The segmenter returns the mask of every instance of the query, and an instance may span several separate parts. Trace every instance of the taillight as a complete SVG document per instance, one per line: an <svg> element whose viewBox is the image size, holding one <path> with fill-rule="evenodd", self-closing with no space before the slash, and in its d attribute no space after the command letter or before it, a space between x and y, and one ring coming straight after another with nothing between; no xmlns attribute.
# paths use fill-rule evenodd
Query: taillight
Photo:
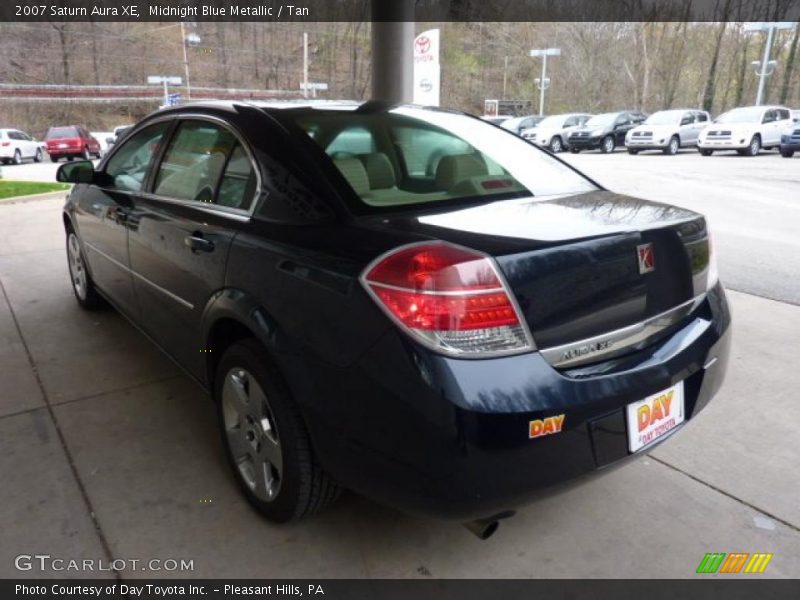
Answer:
<svg viewBox="0 0 800 600"><path fill-rule="evenodd" d="M0 142L0 146L5 147L6 147L10 146L10 142L2 142L1 144Z"/></svg>
<svg viewBox="0 0 800 600"><path fill-rule="evenodd" d="M423 344L437 351L468 358L525 352L535 349L532 339L509 290L492 259L478 252L441 242L426 242L401 247L379 257L366 270L361 279L365 287L391 319Z"/></svg>

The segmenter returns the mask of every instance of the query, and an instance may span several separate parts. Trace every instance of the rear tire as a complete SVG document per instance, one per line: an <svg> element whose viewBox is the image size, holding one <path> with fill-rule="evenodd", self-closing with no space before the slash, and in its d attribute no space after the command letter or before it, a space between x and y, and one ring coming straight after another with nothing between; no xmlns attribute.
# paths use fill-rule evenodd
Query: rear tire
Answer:
<svg viewBox="0 0 800 600"><path fill-rule="evenodd" d="M86 265L79 239L70 226L67 230L67 247L68 267L74 293L79 304L82 308L92 311L107 307L107 304L97 291Z"/></svg>
<svg viewBox="0 0 800 600"><path fill-rule="evenodd" d="M13 165L18 165L22 164L22 157L21 153L19 149L16 149L14 153L12 160Z"/></svg>
<svg viewBox="0 0 800 600"><path fill-rule="evenodd" d="M781 156L785 158L792 158L794 154L794 150L781 150Z"/></svg>
<svg viewBox="0 0 800 600"><path fill-rule="evenodd" d="M61 157L59 156L54 155L50 155L50 158L51 162L55 163L59 161Z"/></svg>
<svg viewBox="0 0 800 600"><path fill-rule="evenodd" d="M602 140L600 148L602 153L612 153L615 147L615 143L612 136L608 135Z"/></svg>
<svg viewBox="0 0 800 600"><path fill-rule="evenodd" d="M342 492L340 486L331 480L316 461L305 424L283 379L263 346L254 339L246 339L233 344L224 352L216 371L214 398L217 405L220 429L228 461L242 490L250 504L271 521L287 522L313 514L334 502Z"/></svg>
<svg viewBox="0 0 800 600"><path fill-rule="evenodd" d="M92 158L92 154L89 149L88 147L85 147L81 157L85 160L91 160Z"/></svg>

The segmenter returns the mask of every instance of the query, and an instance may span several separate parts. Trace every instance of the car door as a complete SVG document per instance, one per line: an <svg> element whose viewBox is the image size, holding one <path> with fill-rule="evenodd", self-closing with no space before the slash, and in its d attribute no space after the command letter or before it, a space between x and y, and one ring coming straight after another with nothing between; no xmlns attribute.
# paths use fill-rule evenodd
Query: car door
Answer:
<svg viewBox="0 0 800 600"><path fill-rule="evenodd" d="M769 109L764 112L762 119L761 132L762 146L769 146L779 141L779 137L776 134L776 125L777 115L775 109Z"/></svg>
<svg viewBox="0 0 800 600"><path fill-rule="evenodd" d="M710 120L709 114L703 111L694 111L695 121L693 129L693 135L692 144L696 146L700 134L707 125L709 124Z"/></svg>
<svg viewBox="0 0 800 600"><path fill-rule="evenodd" d="M190 372L199 375L205 358L200 343L200 331L203 313L212 296L223 288L227 255L233 238L241 224L248 221L259 187L251 152L238 134L222 121L201 117L181 118L148 185L149 193L137 199L130 224L129 245L131 269L134 275L134 286L142 311L142 326L162 347Z"/></svg>
<svg viewBox="0 0 800 600"><path fill-rule="evenodd" d="M682 146L690 145L695 143L697 138L696 119L695 115L690 111L686 111L681 117L679 128L679 135Z"/></svg>
<svg viewBox="0 0 800 600"><path fill-rule="evenodd" d="M630 113L621 113L615 122L614 129L615 144L622 147L625 143L625 139L627 132L635 126L632 117Z"/></svg>
<svg viewBox="0 0 800 600"><path fill-rule="evenodd" d="M98 287L107 294L117 307L134 319L138 318L139 306L134 295L127 243L129 218L136 196L141 192L151 165L168 128L168 123L162 122L145 128L120 145L102 166L97 176L97 183L87 186L77 194L78 204L75 214L78 231L93 279Z"/></svg>
<svg viewBox="0 0 800 600"><path fill-rule="evenodd" d="M25 156L33 158L36 154L39 147L39 143L31 136L25 132L20 131L19 133L22 139L26 149Z"/></svg>
<svg viewBox="0 0 800 600"><path fill-rule="evenodd" d="M789 131L793 123L789 109L779 108L776 111L776 137L777 143L780 143L782 135Z"/></svg>

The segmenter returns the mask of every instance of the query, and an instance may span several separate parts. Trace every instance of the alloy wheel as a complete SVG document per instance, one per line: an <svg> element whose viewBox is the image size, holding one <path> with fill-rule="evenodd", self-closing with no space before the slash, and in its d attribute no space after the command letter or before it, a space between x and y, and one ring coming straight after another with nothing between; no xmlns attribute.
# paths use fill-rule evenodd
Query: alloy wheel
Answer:
<svg viewBox="0 0 800 600"><path fill-rule="evenodd" d="M68 262L71 279L76 294L80 300L86 300L87 296L87 279L86 272L79 241L76 235L72 231L69 235L67 248L68 254Z"/></svg>
<svg viewBox="0 0 800 600"><path fill-rule="evenodd" d="M677 154L679 149L679 142L677 138L673 137L670 141L669 146L669 153L673 155Z"/></svg>
<svg viewBox="0 0 800 600"><path fill-rule="evenodd" d="M283 468L283 458L280 440L273 413L265 393L254 376L243 368L232 368L226 373L222 391L222 406L226 440L239 473L243 481L256 497L265 502L271 502L276 498L281 487Z"/></svg>
<svg viewBox="0 0 800 600"><path fill-rule="evenodd" d="M603 150L607 153L611 153L614 149L614 139L609 136L604 139L603 144Z"/></svg>
<svg viewBox="0 0 800 600"><path fill-rule="evenodd" d="M20 165L22 162L22 158L21 154L19 150L14 151L13 162L16 165Z"/></svg>
<svg viewBox="0 0 800 600"><path fill-rule="evenodd" d="M560 137L556 137L551 140L551 151L554 153L558 153L562 151L563 149L562 143Z"/></svg>

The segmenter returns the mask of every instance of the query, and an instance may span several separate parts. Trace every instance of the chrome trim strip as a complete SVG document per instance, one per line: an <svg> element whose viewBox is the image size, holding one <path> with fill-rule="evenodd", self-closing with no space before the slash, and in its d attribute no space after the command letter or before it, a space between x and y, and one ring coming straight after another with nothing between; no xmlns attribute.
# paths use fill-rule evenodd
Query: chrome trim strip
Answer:
<svg viewBox="0 0 800 600"><path fill-rule="evenodd" d="M421 290L374 282L368 279L364 281L371 286L398 291L426 295L449 296L467 296L503 292L505 293L505 289L501 287L490 288L477 290L451 291Z"/></svg>
<svg viewBox="0 0 800 600"><path fill-rule="evenodd" d="M557 368L573 367L612 357L645 347L665 329L675 324L692 313L706 297L702 294L674 308L643 321L611 332L569 343L538 350L547 362Z"/></svg>
<svg viewBox="0 0 800 600"><path fill-rule="evenodd" d="M194 308L193 304L183 299L166 289L153 282L105 253L89 242L83 241L83 244L87 247L138 279L149 285L190 310Z"/></svg>

